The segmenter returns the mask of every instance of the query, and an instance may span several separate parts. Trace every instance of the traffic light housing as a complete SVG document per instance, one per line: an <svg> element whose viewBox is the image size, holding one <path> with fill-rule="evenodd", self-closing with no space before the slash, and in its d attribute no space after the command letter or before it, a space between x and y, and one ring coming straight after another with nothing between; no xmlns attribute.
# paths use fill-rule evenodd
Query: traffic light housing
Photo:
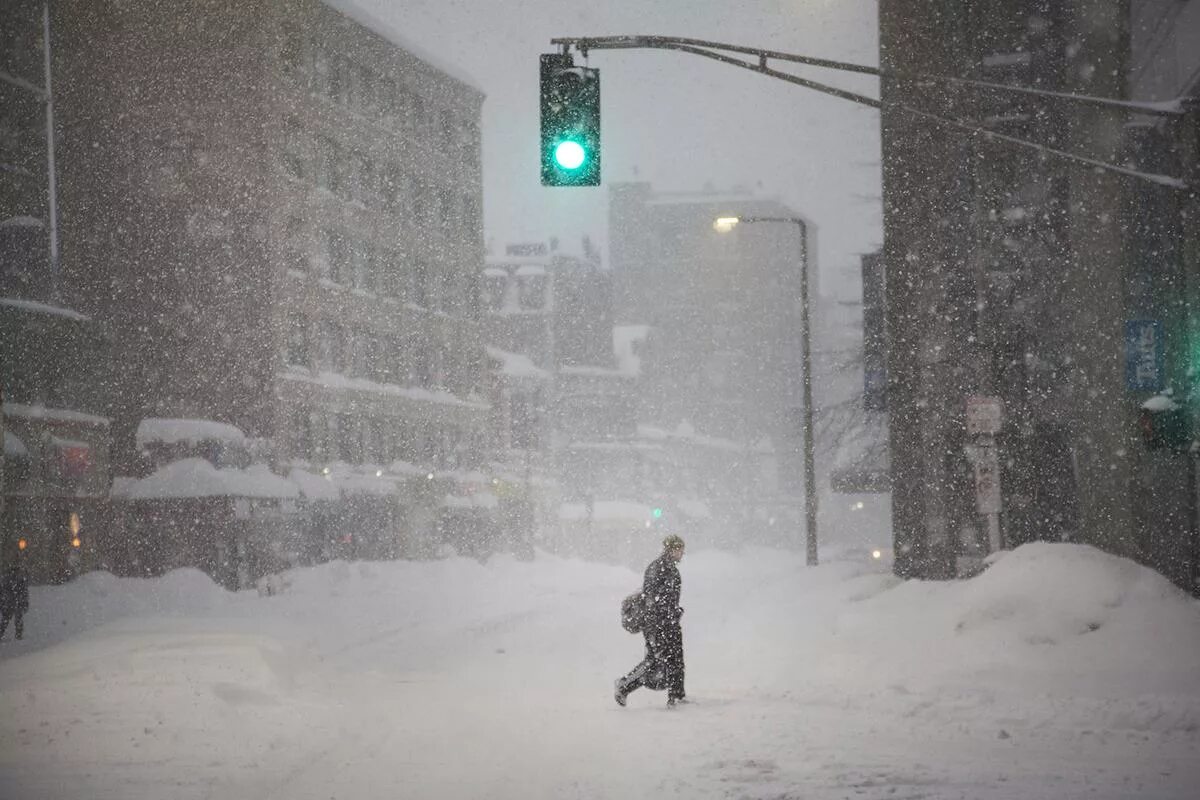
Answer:
<svg viewBox="0 0 1200 800"><path fill-rule="evenodd" d="M596 186L600 184L600 96L599 69L575 66L570 54L542 54L540 58L541 181L544 186Z"/></svg>

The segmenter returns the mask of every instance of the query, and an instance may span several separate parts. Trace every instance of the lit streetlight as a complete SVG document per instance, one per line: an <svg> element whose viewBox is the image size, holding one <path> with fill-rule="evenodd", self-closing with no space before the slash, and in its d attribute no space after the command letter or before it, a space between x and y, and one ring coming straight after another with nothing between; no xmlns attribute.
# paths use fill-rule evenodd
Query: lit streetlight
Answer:
<svg viewBox="0 0 1200 800"><path fill-rule="evenodd" d="M729 233L739 224L768 223L796 224L799 236L800 264L800 289L804 416L803 421L804 450L806 562L810 567L818 564L817 537L817 522L818 498L816 488L813 422L812 380L810 337L810 315L808 289L808 278L807 228L804 219L796 217L726 216L715 218L713 228L720 233Z"/></svg>

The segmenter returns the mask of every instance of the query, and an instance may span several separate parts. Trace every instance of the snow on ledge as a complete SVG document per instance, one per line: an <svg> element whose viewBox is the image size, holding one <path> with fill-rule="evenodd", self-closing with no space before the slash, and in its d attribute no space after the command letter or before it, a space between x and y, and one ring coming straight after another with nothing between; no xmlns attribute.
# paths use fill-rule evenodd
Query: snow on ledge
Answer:
<svg viewBox="0 0 1200 800"><path fill-rule="evenodd" d="M0 297L0 306L12 308L22 311L57 316L76 321L85 322L91 320L88 316L70 309L34 301L15 298Z"/></svg>
<svg viewBox="0 0 1200 800"><path fill-rule="evenodd" d="M95 426L108 426L112 422L109 418L72 410L50 408L40 405L33 406L15 403L4 403L2 408L4 415L32 419L44 419L52 422L69 423L76 423Z"/></svg>

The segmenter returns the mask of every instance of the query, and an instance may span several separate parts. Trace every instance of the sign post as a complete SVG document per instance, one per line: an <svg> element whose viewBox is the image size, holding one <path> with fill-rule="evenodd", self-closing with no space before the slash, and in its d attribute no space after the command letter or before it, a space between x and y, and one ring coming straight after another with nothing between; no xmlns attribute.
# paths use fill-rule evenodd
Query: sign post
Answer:
<svg viewBox="0 0 1200 800"><path fill-rule="evenodd" d="M1000 397L978 396L967 396L966 401L966 430L973 442L967 446L967 455L973 466L976 510L987 519L989 552L997 552L1003 547L999 520L1002 504L999 458L995 437L1002 429L1003 415L1003 405Z"/></svg>

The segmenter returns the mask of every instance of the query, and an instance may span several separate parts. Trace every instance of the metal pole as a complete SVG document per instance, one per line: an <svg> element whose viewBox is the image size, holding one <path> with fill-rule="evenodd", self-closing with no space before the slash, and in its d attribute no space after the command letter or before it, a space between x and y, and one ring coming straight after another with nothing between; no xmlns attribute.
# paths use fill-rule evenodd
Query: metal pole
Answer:
<svg viewBox="0 0 1200 800"><path fill-rule="evenodd" d="M52 72L50 13L49 2L43 4L43 17L45 92L47 160L48 181L49 262L52 284L52 293L57 298L60 281L58 235L56 171L55 160L54 111L51 76Z"/></svg>
<svg viewBox="0 0 1200 800"><path fill-rule="evenodd" d="M804 423L804 453L806 532L806 564L812 566L818 565L817 526L818 499L815 472L815 450L813 418L810 309L808 287L809 282L808 267L806 227L802 220L794 220L798 228L800 252L801 333L802 341Z"/></svg>

